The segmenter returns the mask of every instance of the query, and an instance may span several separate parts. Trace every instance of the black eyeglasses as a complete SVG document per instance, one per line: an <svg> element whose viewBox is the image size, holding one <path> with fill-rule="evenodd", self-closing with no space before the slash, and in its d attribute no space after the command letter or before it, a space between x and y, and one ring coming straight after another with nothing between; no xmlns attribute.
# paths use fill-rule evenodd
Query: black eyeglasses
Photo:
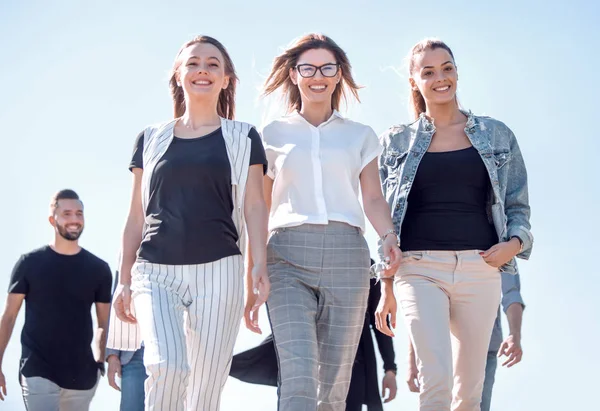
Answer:
<svg viewBox="0 0 600 411"><path fill-rule="evenodd" d="M338 72L340 64L330 63L321 66L317 66L310 64L300 64L295 67L301 77L306 78L310 78L315 76L318 69L320 71L323 77L334 77Z"/></svg>

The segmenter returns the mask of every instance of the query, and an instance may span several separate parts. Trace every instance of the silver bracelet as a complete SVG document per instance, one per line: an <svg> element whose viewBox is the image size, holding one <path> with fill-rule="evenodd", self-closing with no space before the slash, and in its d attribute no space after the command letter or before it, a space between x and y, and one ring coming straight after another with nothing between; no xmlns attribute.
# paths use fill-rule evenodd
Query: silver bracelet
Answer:
<svg viewBox="0 0 600 411"><path fill-rule="evenodd" d="M382 242L385 241L386 237L391 234L394 234L398 240L398 236L395 230L395 229L392 228L385 232L380 238L380 239Z"/></svg>

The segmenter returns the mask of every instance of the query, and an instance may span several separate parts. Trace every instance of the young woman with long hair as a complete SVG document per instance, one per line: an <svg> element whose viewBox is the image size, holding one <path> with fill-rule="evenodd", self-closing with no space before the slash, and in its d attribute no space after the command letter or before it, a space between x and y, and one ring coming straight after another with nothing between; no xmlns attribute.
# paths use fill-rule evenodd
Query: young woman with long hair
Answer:
<svg viewBox="0 0 600 411"><path fill-rule="evenodd" d="M477 116L460 108L456 96L458 77L454 54L443 41L427 39L414 46L409 57L411 104L416 121L410 124L392 127L381 137L385 149L380 158L380 173L384 193L392 211L394 224L399 233L403 258L399 270L384 272L381 301L378 310L378 328L390 334L385 318L390 314L394 326L396 307L393 285L394 276L403 314L414 348L419 373L421 411L476 411L480 407L487 351L501 296L501 272L516 274L515 257L529 258L533 241L530 226L526 167L514 134L504 123L489 117Z"/></svg>
<svg viewBox="0 0 600 411"><path fill-rule="evenodd" d="M321 34L309 34L300 38L275 59L264 89L266 96L281 88L287 101L288 114L266 126L263 131L263 140L269 165L265 183L265 198L270 211L269 226L270 234L267 248L268 270L272 288L267 306L279 363L279 410L344 410L353 364L363 325L369 289L370 254L363 234L366 215L383 241L382 255L390 266L397 267L400 257L396 235L387 205L382 195L377 168L377 156L382 152L377 137L371 128L343 117L338 111L342 99L350 95L358 99L358 86L352 76L348 55L330 38ZM257 330L256 316L251 314L253 303L251 298L247 304L246 321L249 328ZM362 192L364 213L359 201L359 186Z"/></svg>
<svg viewBox="0 0 600 411"><path fill-rule="evenodd" d="M233 121L237 78L231 58L222 44L213 38L204 35L186 43L178 53L173 67L170 84L174 105L174 120L147 128L138 136L130 166L134 177L131 205L123 237L120 285L113 305L120 320L138 323L144 345L144 362L148 376L145 384L146 410L218 410L221 391L228 374L234 344L243 312L243 268L244 236L247 229L254 265L247 285L256 295L256 307L266 299L269 286L266 268L267 211L263 196L263 177L267 163L259 135L250 124Z"/></svg>

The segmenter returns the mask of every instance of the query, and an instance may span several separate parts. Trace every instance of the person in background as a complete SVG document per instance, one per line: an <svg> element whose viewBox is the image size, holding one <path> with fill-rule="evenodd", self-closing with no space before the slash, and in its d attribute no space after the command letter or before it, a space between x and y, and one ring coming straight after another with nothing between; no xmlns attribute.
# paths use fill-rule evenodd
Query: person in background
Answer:
<svg viewBox="0 0 600 411"><path fill-rule="evenodd" d="M107 377L110 386L121 393L120 407L120 411L143 411L145 394L144 391L144 383L147 377L146 371L143 362L144 347L142 343L139 347L135 345L127 346L130 340L135 341L137 337L129 338L129 334L138 334L137 324L131 324L122 322L116 318L115 311L111 309L108 336L108 340L111 341L111 346L119 346L119 349L106 347ZM115 278L115 288L118 283L119 279L118 271L116 271ZM117 384L116 376L119 376L121 381L120 386Z"/></svg>
<svg viewBox="0 0 600 411"><path fill-rule="evenodd" d="M483 389L481 405L481 411L490 411L492 395L498 358L507 357L501 365L509 368L521 362L523 353L521 342L521 333L523 314L525 306L520 290L520 279L519 274L513 275L502 272L502 307L508 320L509 330L509 334L503 342L500 308L499 308L492 334L489 350L487 356L484 385Z"/></svg>
<svg viewBox="0 0 600 411"><path fill-rule="evenodd" d="M382 398L384 403L388 403L395 399L397 392L397 383L396 379L397 369L395 362L395 353L393 345L393 339L376 328L375 312L381 297L381 286L376 279L370 279L370 288L364 325L353 367L352 376L346 402L346 411L361 411L364 403L369 411L383 411ZM380 392L377 382L378 381L375 352L372 336L374 335L383 364L384 375ZM371 260L371 265L375 265L375 261Z"/></svg>
<svg viewBox="0 0 600 411"><path fill-rule="evenodd" d="M88 411L100 377L104 371L105 342L110 305L112 274L107 263L79 245L79 239L84 228L84 206L78 195L73 190L65 189L55 194L51 200L49 221L54 230L54 240L49 244L23 255L14 266L9 285L7 300L0 324L0 366L18 314L24 300L26 309L25 320L21 337L22 348L19 375L23 398L28 411ZM7 394L5 375L0 370L0 400ZM94 334L91 307L95 306L97 324L94 351L91 346Z"/></svg>

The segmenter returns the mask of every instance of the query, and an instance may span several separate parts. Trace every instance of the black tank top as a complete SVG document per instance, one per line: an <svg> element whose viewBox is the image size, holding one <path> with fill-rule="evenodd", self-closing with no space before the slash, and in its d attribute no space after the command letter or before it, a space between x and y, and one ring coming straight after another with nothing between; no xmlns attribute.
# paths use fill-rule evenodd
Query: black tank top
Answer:
<svg viewBox="0 0 600 411"><path fill-rule="evenodd" d="M498 236L487 215L486 202L490 186L489 175L479 154L474 147L448 152L426 152L421 161L407 200L407 210L401 230L401 250L407 251L444 250L453 251L477 249L485 250L498 242Z"/></svg>

